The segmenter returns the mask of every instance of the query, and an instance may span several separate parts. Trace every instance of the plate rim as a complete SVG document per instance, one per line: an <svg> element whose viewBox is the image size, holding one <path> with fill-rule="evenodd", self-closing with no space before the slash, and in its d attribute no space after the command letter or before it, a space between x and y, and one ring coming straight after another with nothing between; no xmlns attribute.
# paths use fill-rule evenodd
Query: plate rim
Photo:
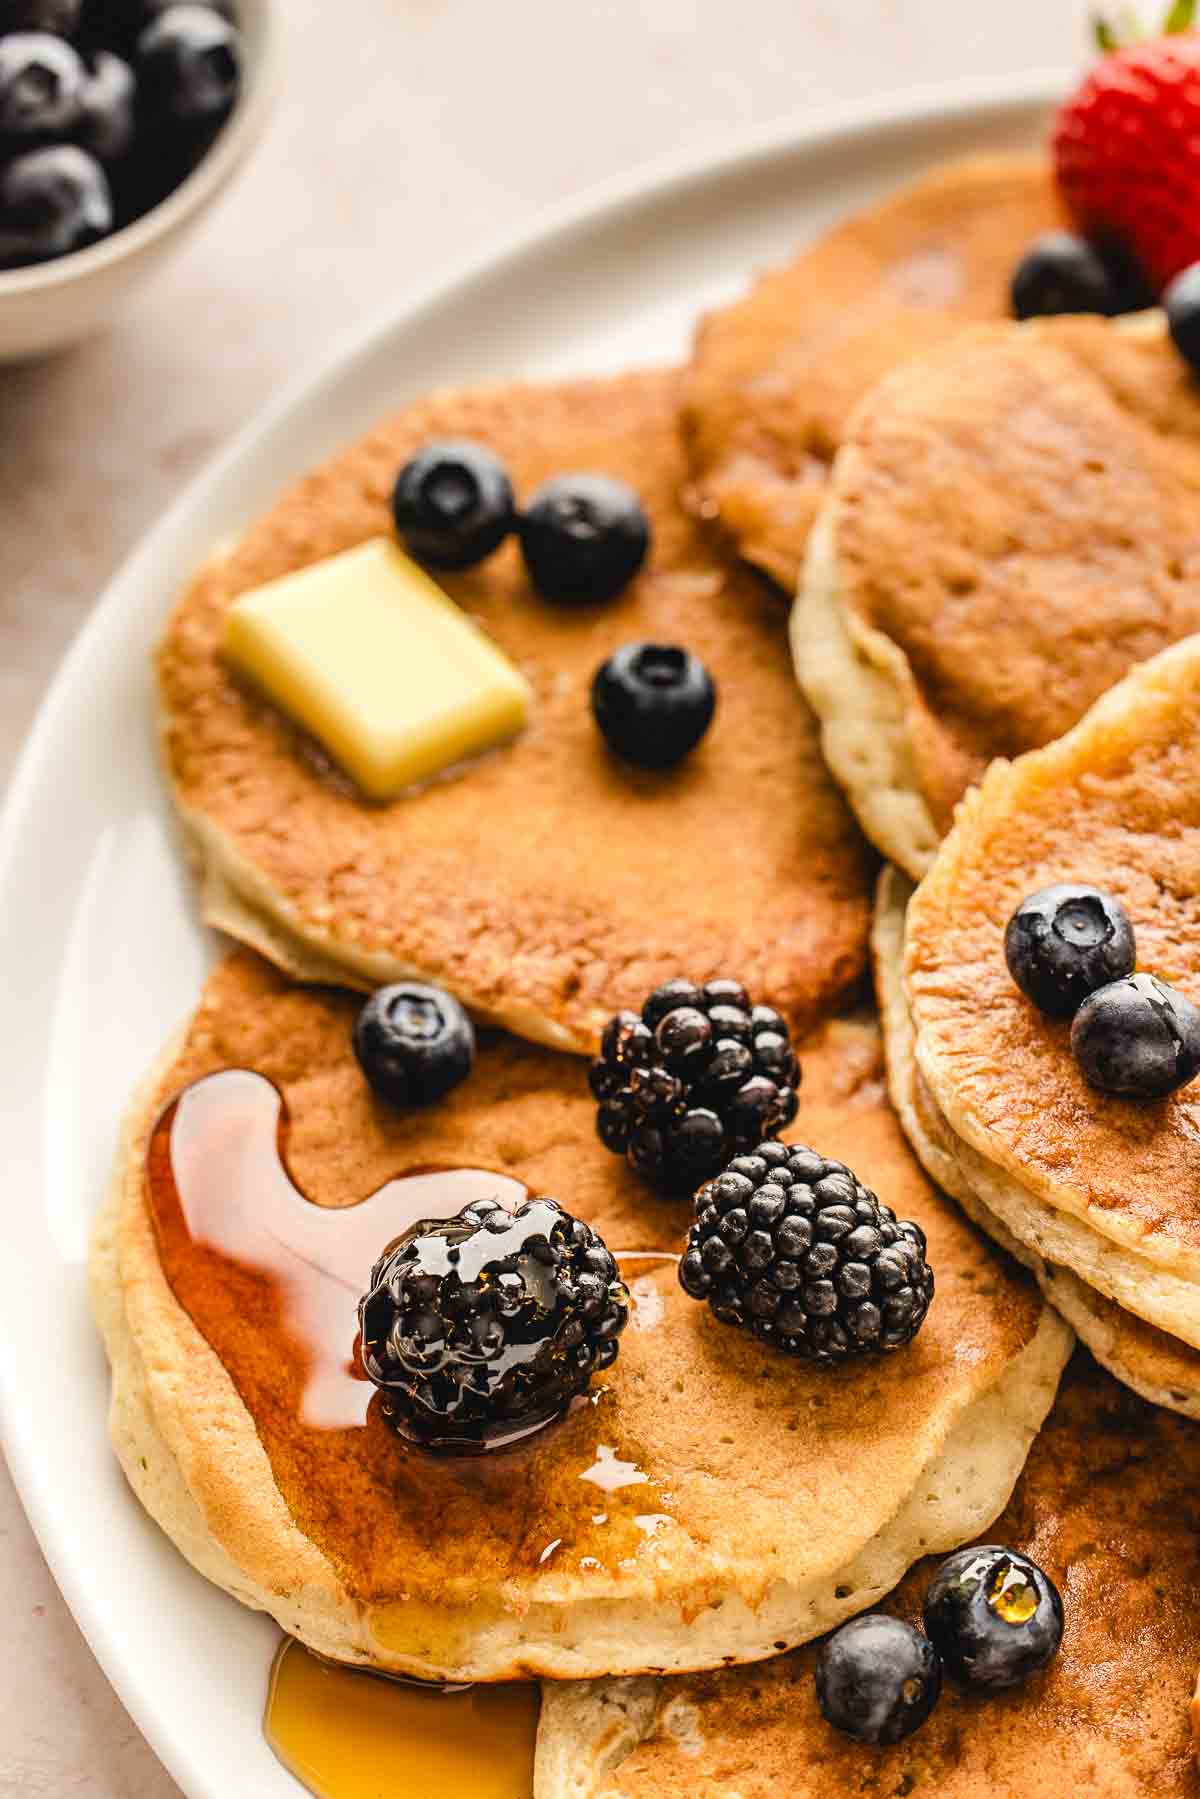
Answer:
<svg viewBox="0 0 1200 1799"><path fill-rule="evenodd" d="M774 117L765 123L652 159L590 185L568 200L542 208L514 228L492 234L479 249L449 260L341 333L246 421L186 484L122 560L78 628L38 706L0 804L0 905L13 876L41 767L59 732L61 714L83 665L157 552L237 466L252 457L286 421L373 352L382 340L453 301L483 279L647 206L659 205L715 181L896 130L967 123L976 112L996 116L1050 106L1068 87L1070 69L1041 67L1013 74L908 85L901 89ZM39 1459L17 1419L19 1407L10 1388L10 1358L0 1354L0 1444L21 1503L51 1574L106 1679L168 1773L191 1799L222 1799L195 1768L188 1743L156 1708L143 1701L135 1674L83 1581L61 1556L41 1493ZM19 956L0 941L0 970L16 968ZM0 1351L6 1333L0 1321Z"/></svg>

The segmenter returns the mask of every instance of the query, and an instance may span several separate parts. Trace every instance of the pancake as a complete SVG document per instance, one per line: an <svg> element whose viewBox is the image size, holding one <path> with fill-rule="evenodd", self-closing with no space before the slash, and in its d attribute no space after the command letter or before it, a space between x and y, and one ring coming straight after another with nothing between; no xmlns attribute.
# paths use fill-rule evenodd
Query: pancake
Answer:
<svg viewBox="0 0 1200 1799"><path fill-rule="evenodd" d="M890 376L862 405L848 430L819 527L813 534L804 592L793 621L793 644L802 684L822 719L824 752L877 848L918 880L929 865L962 795L995 757L1014 757L1060 737L1129 668L1200 627L1200 390L1166 336L1161 313L1122 322L1072 317L976 328Z"/></svg>
<svg viewBox="0 0 1200 1799"><path fill-rule="evenodd" d="M960 1204L974 1222L1032 1271L1042 1289L1101 1365L1148 1401L1200 1419L1200 1351L1127 1311L1061 1263L1048 1259L1052 1249L1068 1241L1071 1224L1004 1177L1004 1173L955 1137L931 1097L914 1059L912 1025L903 985L904 916L913 887L899 871L889 867L880 878L873 940L876 986L885 1041L889 1092L909 1141L931 1178Z"/></svg>
<svg viewBox="0 0 1200 1799"><path fill-rule="evenodd" d="M1140 1403L1078 1352L1006 1512L987 1535L1032 1555L1060 1586L1067 1616L1062 1649L1048 1671L1012 1693L972 1698L948 1681L930 1719L906 1743L871 1749L841 1736L821 1719L814 1699L812 1647L753 1668L673 1680L590 1683L545 1688L538 1744L536 1799L688 1799L700 1792L728 1799L824 1799L833 1794L938 1794L940 1799L1053 1799L1075 1791L1104 1799L1194 1799L1199 1790L1187 1720L1196 1664L1196 1612L1200 1597L1200 1541L1194 1527L1194 1499L1200 1480L1200 1427ZM913 1570L885 1609L919 1623L923 1595L937 1566L931 1559Z"/></svg>
<svg viewBox="0 0 1200 1799"><path fill-rule="evenodd" d="M833 460L854 407L882 376L913 355L932 349L962 324L1009 317L1011 273L1033 239L1060 219L1050 174L1044 159L1030 155L985 155L948 163L835 227L786 266L764 275L745 297L701 321L685 381L683 423L698 505L720 523L741 554L793 593L800 575L808 533L825 495Z"/></svg>
<svg viewBox="0 0 1200 1799"><path fill-rule="evenodd" d="M682 971L699 980L734 973L803 1029L821 1021L865 974L873 861L820 755L816 724L789 675L784 618L772 594L714 550L677 498L685 472L676 434L677 377L646 373L611 380L442 395L401 414L303 480L230 550L203 567L175 609L157 660L165 767L202 875L206 918L299 977L365 987L414 974L446 984L482 1017L557 1048L588 1053L611 1013ZM477 570L443 578L445 587L521 667L536 691L530 728L515 742L383 807L369 803L328 771L275 710L237 685L218 654L225 610L237 594L388 530L390 490L398 467L422 442L443 435L482 439L506 459L520 497L553 472L594 468L622 476L638 490L654 523L655 545L647 570L609 606L555 607L534 595L513 541ZM717 718L703 745L673 772L631 771L607 752L589 712L593 671L616 646L633 639L680 642L705 660L720 687Z"/></svg>
<svg viewBox="0 0 1200 1799"><path fill-rule="evenodd" d="M926 1325L909 1349L833 1373L781 1358L682 1295L672 1263L626 1261L638 1306L613 1370L594 1383L590 1403L511 1452L463 1460L407 1450L372 1405L357 1429L314 1429L297 1399L309 1367L303 1344L280 1343L270 1292L154 1210L155 1118L183 1086L217 1069L250 1068L274 1082L286 1106L288 1167L314 1207L351 1205L403 1170L470 1166L523 1180L591 1222L616 1252L679 1250L690 1208L653 1197L595 1140L593 1106L576 1062L506 1036L483 1041L474 1075L435 1110L398 1114L372 1099L349 1050L354 1000L330 989L297 989L244 950L214 971L194 1018L134 1106L92 1255L92 1294L113 1367L112 1440L135 1493L199 1571L327 1656L436 1679L647 1673L755 1659L816 1634L889 1589L919 1554L970 1538L1003 1506L1054 1393L1072 1338L1023 1273L997 1255L924 1180L885 1100L878 1035L868 1023L830 1024L806 1049L803 1136L852 1164L898 1211L926 1228L938 1291Z"/></svg>
<svg viewBox="0 0 1200 1799"><path fill-rule="evenodd" d="M1200 1345L1200 1092L1193 1084L1164 1101L1136 1102L1100 1093L1088 1086L1069 1049L1070 1022L1048 1020L1019 993L1008 972L1002 947L1006 921L1023 897L1059 878L1088 880L1120 897L1135 924L1140 966L1200 998L1200 803L1194 773L1200 738L1200 639L1191 638L1134 670L1059 741L1012 764L997 763L960 808L956 825L908 908L904 968L917 1067L947 1130L995 1172L996 1186L984 1199L1016 1235L1130 1312L1195 1349Z"/></svg>

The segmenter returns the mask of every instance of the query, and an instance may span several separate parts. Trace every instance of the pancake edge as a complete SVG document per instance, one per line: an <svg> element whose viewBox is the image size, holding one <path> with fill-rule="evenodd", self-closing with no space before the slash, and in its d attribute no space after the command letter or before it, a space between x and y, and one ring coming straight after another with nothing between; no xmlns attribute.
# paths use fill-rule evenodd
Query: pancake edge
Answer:
<svg viewBox="0 0 1200 1799"><path fill-rule="evenodd" d="M334 1660L438 1680L568 1679L696 1670L760 1659L819 1635L893 1587L929 1544L910 1544L931 1521L927 1484L969 1442L972 1464L994 1465L988 1496L938 1533L936 1546L954 1547L1001 1511L1054 1395L1072 1344L1071 1333L1050 1307L1044 1307L1033 1335L987 1390L961 1409L909 1495L890 1520L841 1567L798 1581L775 1580L755 1606L731 1585L697 1614L694 1592L664 1603L657 1595L545 1601L499 1583L484 1600L447 1594L444 1606L413 1600L407 1649L395 1646L397 1606L363 1604L345 1589L331 1560L301 1531L288 1511L252 1419L222 1363L173 1294L161 1265L142 1191L144 1154L158 1092L179 1046L176 1036L135 1096L125 1118L110 1191L94 1228L89 1269L91 1301L112 1366L109 1424L113 1445L129 1484L150 1515L198 1571L248 1607L267 1612L289 1633ZM195 1396L200 1368L211 1399L208 1437L197 1426ZM987 1418L987 1437L979 1438L978 1417ZM915 1508L906 1535L904 1507Z"/></svg>
<svg viewBox="0 0 1200 1799"><path fill-rule="evenodd" d="M1046 1233L1055 1234L1060 1220L1051 1208L1007 1179L1006 1174L956 1137L929 1094L920 1092L913 1030L902 981L904 917L913 888L900 870L889 866L879 879L872 947L890 1096L906 1136L930 1178L960 1205L970 1219L1033 1274L1045 1297L1066 1319L1098 1362L1144 1400L1200 1420L1200 1352L1147 1319L1131 1316L1162 1345L1151 1340L1146 1367L1141 1369L1119 1351L1120 1302L1091 1285L1071 1265L1046 1256ZM1173 1357L1181 1360L1173 1380L1166 1377ZM1071 1224L1095 1237L1087 1226L1071 1219ZM1194 1385L1184 1384L1190 1370Z"/></svg>
<svg viewBox="0 0 1200 1799"><path fill-rule="evenodd" d="M1071 1329L1047 1305L1035 1339L1012 1361L998 1382L969 1408L967 1417L894 1515L889 1531L923 1533L914 1552L897 1558L883 1580L857 1588L848 1604L811 1634L819 1635L880 1602L915 1562L925 1556L943 1554L986 1531L1008 1504L1031 1447L1057 1394L1058 1380L1075 1343ZM659 1706L670 1680L648 1678L545 1683L536 1746L534 1799L605 1799L607 1777L671 1715L673 1702ZM1016 1440L1013 1414L1024 1363L1033 1357L1044 1329L1058 1366L1050 1382L1035 1374L1023 1399L1031 1400ZM979 1494L978 1465L1007 1433L1012 1437L986 1498ZM679 1700L680 1733L695 1734L695 1708ZM937 1486L951 1498L931 1509L929 1486ZM955 1494L962 1509L955 1511Z"/></svg>
<svg viewBox="0 0 1200 1799"><path fill-rule="evenodd" d="M897 365L863 398L847 422L845 437L831 468L828 493L810 534L800 588L791 616L792 651L799 683L820 723L822 752L868 838L888 860L918 882L929 871L943 837L923 790L911 727L916 685L909 659L899 645L844 604L837 550L839 495L845 475L860 452L854 438L858 411L877 404L893 384L905 383L927 358L920 356ZM1161 338L1166 330L1164 313L1154 309L1112 320L1113 329L1148 339ZM1039 320L1011 321L1013 333L1037 333Z"/></svg>
<svg viewBox="0 0 1200 1799"><path fill-rule="evenodd" d="M999 1170L1002 1181L1045 1210L1046 1227L1071 1235L1077 1256L1096 1260L1087 1282L1166 1333L1200 1349L1200 1241L1191 1246L1159 1229L1140 1230L1124 1216L1092 1204L1084 1192L1046 1172L1027 1171L1016 1153L1001 1142L972 1107L958 1104L954 1080L945 1067L949 1058L916 1028L914 1056L923 1082L956 1142L971 1150L987 1168ZM1127 671L1063 736L1012 761L997 758L958 805L953 826L912 899L909 919L937 905L953 882L960 847L976 831L982 817L1011 807L1027 768L1035 761L1059 781L1079 779L1074 759L1095 737L1110 753L1112 738L1140 739L1139 701L1151 707L1169 707L1182 683L1200 692L1200 632L1180 639ZM912 1011L911 930L906 926L903 986ZM1129 1264L1138 1272L1139 1280L1130 1279Z"/></svg>
<svg viewBox="0 0 1200 1799"><path fill-rule="evenodd" d="M163 778L183 835L187 859L198 877L201 913L204 923L252 949L284 973L302 983L365 991L407 979L443 986L443 978L414 964L350 944L342 946L304 929L294 909L287 904L237 845L236 839L200 811L184 804L171 771L167 743L172 717L161 699L156 706L156 739ZM538 1011L511 1003L489 1007L464 990L457 995L477 1019L532 1042L567 1054L594 1055L595 1040L574 1033ZM231 552L226 545L210 560L221 561Z"/></svg>
<svg viewBox="0 0 1200 1799"><path fill-rule="evenodd" d="M821 747L829 767L871 843L886 857L918 881L932 864L941 835L920 787L907 720L914 682L907 658L895 643L842 607L836 546L838 497L831 489L810 533L800 588L791 611L789 630L796 677L820 725Z"/></svg>

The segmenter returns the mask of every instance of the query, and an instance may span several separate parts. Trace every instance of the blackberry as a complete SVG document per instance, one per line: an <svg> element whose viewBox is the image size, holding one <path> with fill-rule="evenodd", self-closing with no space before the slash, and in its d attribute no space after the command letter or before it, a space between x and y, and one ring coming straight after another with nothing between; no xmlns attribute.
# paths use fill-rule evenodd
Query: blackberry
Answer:
<svg viewBox="0 0 1200 1799"><path fill-rule="evenodd" d="M934 1291L934 1275L926 1260L925 1235L915 1223L901 1221L843 1165L806 1148L765 1141L751 1154L737 1157L695 1196L696 1217L679 1270L680 1284L692 1298L707 1300L718 1321L748 1328L762 1341L788 1353L827 1365L869 1352L894 1350L911 1342L924 1322Z"/></svg>
<svg viewBox="0 0 1200 1799"><path fill-rule="evenodd" d="M740 1150L747 1150L789 1125L797 1113L800 1072L785 1019L772 1007L754 1004L737 980L713 980L701 986L676 978L651 993L640 1012L619 1012L607 1026L589 1076L592 1093L599 1102L596 1130L611 1152L624 1155L639 1174L668 1191L691 1193Z"/></svg>
<svg viewBox="0 0 1200 1799"><path fill-rule="evenodd" d="M594 1375L613 1364L629 1313L629 1297L611 1253L589 1226L567 1214L554 1200L537 1196L511 1214L492 1199L476 1201L450 1220L419 1222L390 1245L376 1265L359 1310L362 1362L367 1375L384 1392L386 1416L399 1432L431 1447L479 1448L523 1434L561 1414Z"/></svg>

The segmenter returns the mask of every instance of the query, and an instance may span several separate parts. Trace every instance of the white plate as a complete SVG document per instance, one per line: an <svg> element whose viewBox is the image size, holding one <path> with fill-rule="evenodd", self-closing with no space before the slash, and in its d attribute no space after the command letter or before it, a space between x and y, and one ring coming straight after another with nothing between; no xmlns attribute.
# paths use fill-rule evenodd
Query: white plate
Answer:
<svg viewBox="0 0 1200 1799"><path fill-rule="evenodd" d="M188 490L116 579L69 654L29 740L0 825L0 964L4 1201L0 1238L0 1427L13 1474L56 1579L120 1696L170 1771L193 1799L297 1794L261 1738L261 1716L275 1629L196 1577L129 1496L105 1439L107 1369L86 1308L84 1264L89 1223L103 1190L118 1118L129 1090L193 1000L216 946L199 924L157 775L150 726L148 653L173 592L214 541L236 531L291 478L381 413L435 383L616 369L683 355L695 313L737 292L749 274L854 205L948 154L1033 142L1061 80L1050 76L914 95L785 126L703 159L652 171L591 198L440 280L339 350L324 369L275 407Z"/></svg>

